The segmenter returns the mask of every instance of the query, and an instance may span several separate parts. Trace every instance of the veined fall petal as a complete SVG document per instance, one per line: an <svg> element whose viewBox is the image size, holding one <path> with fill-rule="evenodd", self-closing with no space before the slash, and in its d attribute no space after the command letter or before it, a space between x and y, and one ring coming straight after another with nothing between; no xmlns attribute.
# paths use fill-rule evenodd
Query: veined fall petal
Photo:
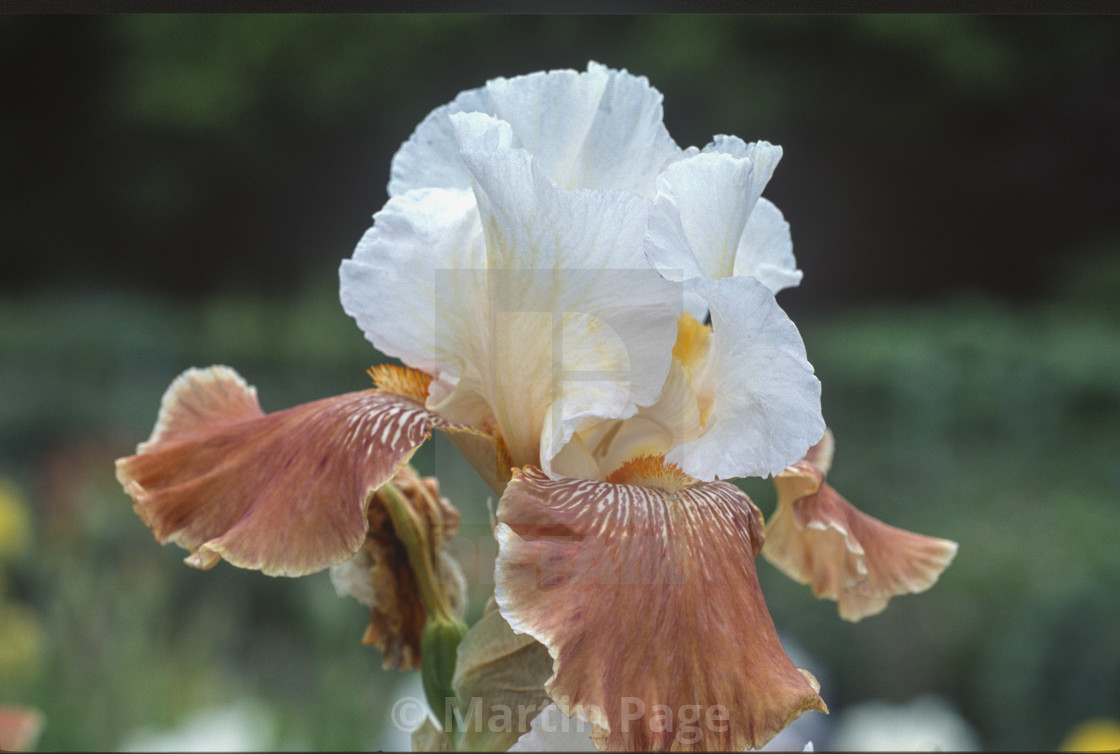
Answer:
<svg viewBox="0 0 1120 754"><path fill-rule="evenodd" d="M539 169L561 188L622 189L653 197L656 177L664 165L678 158L681 153L662 123L662 95L644 78L591 62L585 72L559 70L491 80L483 87L462 92L454 101L431 112L393 157L389 193L393 197L418 188L470 188L471 177L459 155L460 146L449 116L458 113L483 113L511 125L512 145L534 154Z"/></svg>
<svg viewBox="0 0 1120 754"><path fill-rule="evenodd" d="M137 454L116 461L117 479L132 498L137 512L161 543L173 542L191 551L187 564L209 569L222 557L233 565L274 575L297 576L316 571L350 558L363 544L367 530L367 511L372 492L392 478L442 420L424 409L419 395L406 395L375 389L332 397L269 414L261 412L254 389L229 367L187 370L175 380L164 395L158 420L149 440L139 445ZM400 381L426 388L426 379Z"/></svg>
<svg viewBox="0 0 1120 754"><path fill-rule="evenodd" d="M600 749L738 749L761 746L806 709L826 710L811 676L793 666L780 643L757 582L754 559L763 542L761 515L742 491L724 482L698 483L657 459L643 458L627 464L608 482L550 478L533 468L516 471L499 505L497 535L499 546L495 594L502 614L516 631L526 632L547 646L553 658L553 674L545 687L565 715L582 717L596 725L592 735ZM696 728L680 726L683 714L701 721ZM625 633L619 632L619 616L642 616L627 623Z"/></svg>
<svg viewBox="0 0 1120 754"><path fill-rule="evenodd" d="M856 621L882 611L893 596L921 592L931 587L956 554L957 544L951 541L921 535L893 527L859 511L825 482L821 466L827 469L832 457L832 437L829 431L819 444L811 449L807 457L778 474L774 480L778 493L778 508L768 523L766 544L762 552L771 563L798 582L810 584L816 596L836 600L840 616L845 620Z"/></svg>

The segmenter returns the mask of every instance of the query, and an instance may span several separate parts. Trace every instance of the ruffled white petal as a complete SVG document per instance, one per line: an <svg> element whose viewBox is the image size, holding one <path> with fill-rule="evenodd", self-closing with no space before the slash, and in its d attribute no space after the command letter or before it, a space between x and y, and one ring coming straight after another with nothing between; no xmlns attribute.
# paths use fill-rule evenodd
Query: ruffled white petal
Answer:
<svg viewBox="0 0 1120 754"><path fill-rule="evenodd" d="M573 432L603 418L621 418L636 412L638 404L654 402L668 369L681 291L647 267L641 245L650 202L630 192L562 191L536 166L536 159L523 150L507 148L501 136L503 123L479 114L452 115L464 162L472 172L485 243L489 297L480 306L488 310L485 351L472 361L515 464L549 462Z"/></svg>
<svg viewBox="0 0 1120 754"><path fill-rule="evenodd" d="M664 166L680 158L681 151L663 125L662 95L643 77L630 75L626 70L614 71L595 63L589 63L588 74L602 73L608 76L608 82L598 106L595 118L579 151L578 169L569 187L630 190L652 198L656 189L656 179Z"/></svg>
<svg viewBox="0 0 1120 754"><path fill-rule="evenodd" d="M804 273L796 267L789 224L779 209L763 196L755 206L742 233L736 253L733 274L737 276L752 276L764 284L775 294L783 289L795 287L801 282Z"/></svg>
<svg viewBox="0 0 1120 754"><path fill-rule="evenodd" d="M774 292L798 283L802 275L795 266L788 225L773 203L759 199L781 156L781 149L766 142L746 144L734 137L719 137L702 152L668 166L659 179L659 189L648 232L647 256L669 279L680 280L702 277L712 280L735 276L754 276Z"/></svg>
<svg viewBox="0 0 1120 754"><path fill-rule="evenodd" d="M712 313L712 352L704 373L695 382L712 392L711 411L700 437L675 448L665 456L668 462L677 464L689 475L704 480L773 475L803 457L808 448L821 439L825 429L820 402L820 385L807 358L801 335L766 287L751 277L710 281L695 279L688 286L704 298Z"/></svg>
<svg viewBox="0 0 1120 754"><path fill-rule="evenodd" d="M480 112L511 124L514 145L532 153L539 168L563 189L585 188L630 190L652 197L656 178L662 167L681 153L662 123L662 96L646 79L590 62L587 72L563 71L540 72L509 79L497 78L480 88L463 92L452 102L431 112L393 158L389 191L391 197L421 187L467 188L471 177L459 155L459 143L450 117L457 113Z"/></svg>
<svg viewBox="0 0 1120 754"><path fill-rule="evenodd" d="M464 373L475 349L476 333L485 326L485 310L477 304L486 294L483 277L474 271L485 269L485 246L474 198L470 190L422 189L392 198L374 217L374 226L364 234L351 259L341 264L341 299L344 310L355 319L367 338L378 349L436 377L455 382Z"/></svg>

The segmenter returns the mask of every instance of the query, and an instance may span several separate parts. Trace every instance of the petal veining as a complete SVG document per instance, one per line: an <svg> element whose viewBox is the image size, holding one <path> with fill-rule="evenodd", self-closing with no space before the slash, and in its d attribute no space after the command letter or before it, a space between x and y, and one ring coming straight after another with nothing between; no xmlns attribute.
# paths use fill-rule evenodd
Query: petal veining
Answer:
<svg viewBox="0 0 1120 754"><path fill-rule="evenodd" d="M371 493L391 478L441 421L409 398L375 390L344 394L265 415L260 409L253 388L227 366L187 370L168 388L152 438L138 446L138 454L117 460L117 478L134 501L135 509L161 543L174 542L191 551L187 563L207 569L223 558L235 565L272 575L302 576L347 559L361 547L367 533L366 511Z"/></svg>
<svg viewBox="0 0 1120 754"><path fill-rule="evenodd" d="M762 544L761 515L742 491L724 482L685 484L673 492L651 487L567 479L552 481L538 469L517 470L497 508L499 552L495 594L501 612L515 630L528 633L548 647L553 659L553 675L545 687L563 712L595 723L594 739L601 749L739 749L760 746L806 709L826 710L809 675L795 668L782 648L758 585L753 558ZM628 624L625 636L619 634L619 615L642 617Z"/></svg>

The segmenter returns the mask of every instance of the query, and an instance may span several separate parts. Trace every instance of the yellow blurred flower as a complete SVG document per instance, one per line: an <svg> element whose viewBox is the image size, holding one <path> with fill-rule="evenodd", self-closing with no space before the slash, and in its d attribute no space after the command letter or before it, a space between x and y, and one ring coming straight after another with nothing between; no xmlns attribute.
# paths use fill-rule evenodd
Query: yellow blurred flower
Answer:
<svg viewBox="0 0 1120 754"><path fill-rule="evenodd" d="M0 604L0 679L26 678L35 674L39 668L43 645L43 634L41 625L33 613L27 608L12 604Z"/></svg>
<svg viewBox="0 0 1120 754"><path fill-rule="evenodd" d="M1095 752L1116 751L1120 750L1120 721L1110 718L1100 717L1087 720L1080 723L1071 730L1059 747L1059 751L1078 752Z"/></svg>
<svg viewBox="0 0 1120 754"><path fill-rule="evenodd" d="M16 559L30 548L32 536L32 530L30 516L26 502L15 485L6 479L0 477L0 563Z"/></svg>

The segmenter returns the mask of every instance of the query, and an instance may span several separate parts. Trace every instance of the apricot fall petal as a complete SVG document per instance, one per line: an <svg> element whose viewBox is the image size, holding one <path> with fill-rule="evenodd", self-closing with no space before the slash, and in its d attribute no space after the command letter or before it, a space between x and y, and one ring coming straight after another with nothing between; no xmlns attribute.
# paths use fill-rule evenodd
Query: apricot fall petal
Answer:
<svg viewBox="0 0 1120 754"><path fill-rule="evenodd" d="M548 647L553 659L553 674L545 687L565 715L582 717L595 725L592 736L601 750L700 749L740 750L745 746L760 747L806 709L827 710L810 675L794 667L782 648L757 581L754 559L763 542L761 515L743 492L725 482L674 485L668 473L663 488L568 479L551 480L538 469L518 469L499 504L497 535L499 546L495 594L500 610L515 631L527 632ZM702 726L696 741L674 726L667 730L656 722L662 704L676 716L691 708L706 714L726 710L725 725ZM629 710L643 710L638 719L624 719Z"/></svg>
<svg viewBox="0 0 1120 754"><path fill-rule="evenodd" d="M775 477L779 498L778 507L767 526L767 543L762 552L770 562L796 581L810 584L815 595L837 601L840 617L853 622L882 611L893 596L924 591L935 583L957 552L957 543L899 529L861 512L826 483L822 471L804 459Z"/></svg>
<svg viewBox="0 0 1120 754"><path fill-rule="evenodd" d="M373 389L332 397L269 414L261 412L254 390L231 368L189 369L168 388L152 438L138 446L138 454L117 460L117 478L134 501L134 507L160 543L173 542L191 551L187 564L209 569L222 557L233 565L273 575L300 576L346 560L363 545L367 529L366 513L372 493L394 475L441 421L411 398Z"/></svg>

